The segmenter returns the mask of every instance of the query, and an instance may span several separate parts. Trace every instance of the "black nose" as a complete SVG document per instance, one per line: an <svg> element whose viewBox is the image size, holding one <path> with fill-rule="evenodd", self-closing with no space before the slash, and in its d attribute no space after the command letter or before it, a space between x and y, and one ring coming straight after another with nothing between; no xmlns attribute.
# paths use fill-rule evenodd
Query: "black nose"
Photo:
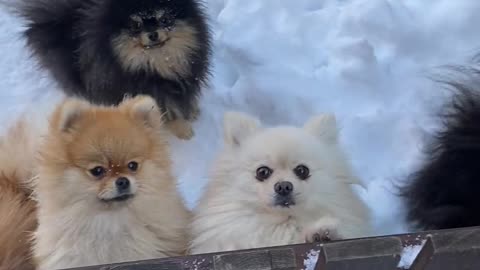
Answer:
<svg viewBox="0 0 480 270"><path fill-rule="evenodd" d="M292 183L287 181L283 181L281 182L277 182L274 187L275 192L279 195L283 196L287 196L288 195L293 191L294 187Z"/></svg>
<svg viewBox="0 0 480 270"><path fill-rule="evenodd" d="M130 185L130 181L125 177L121 177L117 179L115 183L117 187L118 191L125 191L129 189Z"/></svg>
<svg viewBox="0 0 480 270"><path fill-rule="evenodd" d="M148 34L148 38L153 42L158 41L159 36L157 32L152 32Z"/></svg>

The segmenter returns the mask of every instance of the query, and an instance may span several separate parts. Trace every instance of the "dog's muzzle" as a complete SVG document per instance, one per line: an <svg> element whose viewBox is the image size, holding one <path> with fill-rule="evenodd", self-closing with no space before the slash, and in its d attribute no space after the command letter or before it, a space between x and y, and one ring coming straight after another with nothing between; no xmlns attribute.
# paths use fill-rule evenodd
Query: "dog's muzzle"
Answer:
<svg viewBox="0 0 480 270"><path fill-rule="evenodd" d="M159 32L157 31L153 31L155 32L145 33L142 39L142 42L144 49L150 49L162 47L168 42L170 38L167 35L163 34L159 34Z"/></svg>
<svg viewBox="0 0 480 270"><path fill-rule="evenodd" d="M280 196L276 195L274 199L274 205L277 206L283 207L287 208L292 206L296 204L293 196L289 196L283 197L285 196Z"/></svg>
<svg viewBox="0 0 480 270"><path fill-rule="evenodd" d="M274 204L275 206L288 207L295 205L295 201L293 195L293 193L294 187L292 183L288 181L280 181L282 182L277 182L274 186L275 195Z"/></svg>
<svg viewBox="0 0 480 270"><path fill-rule="evenodd" d="M107 199L101 199L106 202L117 201L124 201L129 199L133 197L134 195L131 190L131 184L129 179L125 177L119 177L115 182L116 192L115 196L112 197Z"/></svg>

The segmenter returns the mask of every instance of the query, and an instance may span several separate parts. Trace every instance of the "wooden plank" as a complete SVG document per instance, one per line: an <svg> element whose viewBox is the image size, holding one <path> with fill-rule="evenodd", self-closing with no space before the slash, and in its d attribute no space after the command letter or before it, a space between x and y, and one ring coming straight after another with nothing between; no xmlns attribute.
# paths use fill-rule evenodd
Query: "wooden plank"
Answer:
<svg viewBox="0 0 480 270"><path fill-rule="evenodd" d="M266 250L259 251L254 251L244 252L230 253L219 255L214 256L214 266L215 270L272 270L271 259L270 253Z"/></svg>
<svg viewBox="0 0 480 270"><path fill-rule="evenodd" d="M182 263L182 260L167 259L165 260L151 260L134 262L130 262L120 263L108 265L90 266L86 267L74 268L80 270L184 270Z"/></svg>
<svg viewBox="0 0 480 270"><path fill-rule="evenodd" d="M184 270L207 270L214 269L214 265L213 256L211 255L199 255L197 256L189 256L184 258L183 262L183 266Z"/></svg>
<svg viewBox="0 0 480 270"><path fill-rule="evenodd" d="M290 248L285 248L281 249L274 249L269 251L271 258L271 266L273 270L295 270L296 268L296 262L295 253L294 249Z"/></svg>
<svg viewBox="0 0 480 270"><path fill-rule="evenodd" d="M75 268L79 270L180 270L285 270L341 270L345 269L364 270L375 270L396 269L402 251L405 246L417 245L426 240L425 244L409 270L480 270L480 227L459 229L427 232L392 236L347 240L321 244L306 244L228 252L208 254L134 262L128 262L109 265Z"/></svg>
<svg viewBox="0 0 480 270"><path fill-rule="evenodd" d="M421 266L421 261L426 261L422 264L425 264L424 270L450 269L461 270L476 270L480 269L480 230L477 228L471 228L469 229L455 230L439 233L439 232L431 234L429 237L428 245L424 249L419 256L426 256L426 259L420 259L414 263L413 267L417 268Z"/></svg>
<svg viewBox="0 0 480 270"><path fill-rule="evenodd" d="M296 265L296 270L313 270L315 269L324 270L325 261L321 254L322 244L304 244L300 245L294 245L295 252L295 256L297 267Z"/></svg>
<svg viewBox="0 0 480 270"><path fill-rule="evenodd" d="M398 264L403 248L400 238L396 237L386 237L384 238L374 238L345 241L329 243L323 245L323 254L325 258L326 266L326 270L333 269L337 270L360 269L378 270L391 269L395 269Z"/></svg>
<svg viewBox="0 0 480 270"><path fill-rule="evenodd" d="M433 244L430 237L427 237L426 241L424 245L417 256L414 260L410 268L410 270L425 270L430 262L432 257L434 253L434 249Z"/></svg>

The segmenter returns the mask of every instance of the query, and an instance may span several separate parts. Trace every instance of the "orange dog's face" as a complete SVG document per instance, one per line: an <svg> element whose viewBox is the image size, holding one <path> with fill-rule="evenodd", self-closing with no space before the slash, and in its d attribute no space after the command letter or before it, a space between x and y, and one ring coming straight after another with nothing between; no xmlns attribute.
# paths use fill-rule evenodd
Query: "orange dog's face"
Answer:
<svg viewBox="0 0 480 270"><path fill-rule="evenodd" d="M154 191L172 183L165 183L166 179L170 179L170 163L167 144L164 138L161 116L154 100L143 95L135 98L126 100L117 107L104 107L94 106L78 100L68 100L52 116L50 131L41 155L41 167L49 177L40 184L47 185L47 189L58 190L62 202L77 201L92 201L104 203L108 205L116 205L133 200L138 196L147 196Z"/></svg>

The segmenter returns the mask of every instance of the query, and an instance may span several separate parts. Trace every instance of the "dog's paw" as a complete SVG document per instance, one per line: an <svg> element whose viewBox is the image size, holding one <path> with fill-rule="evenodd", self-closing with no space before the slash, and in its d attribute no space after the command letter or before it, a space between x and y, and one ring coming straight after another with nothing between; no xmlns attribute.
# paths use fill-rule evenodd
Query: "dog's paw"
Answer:
<svg viewBox="0 0 480 270"><path fill-rule="evenodd" d="M339 222L337 219L329 217L325 217L320 219L311 226L307 227L304 232L305 240L306 244L307 243L327 242L337 240L343 239L342 238L338 231Z"/></svg>
<svg viewBox="0 0 480 270"><path fill-rule="evenodd" d="M166 124L166 125L171 132L178 138L183 140L187 140L191 139L194 135L195 134L193 128L192 123L186 120L182 119L178 119L170 121L169 120Z"/></svg>
<svg viewBox="0 0 480 270"><path fill-rule="evenodd" d="M328 242L341 239L341 238L338 233L337 229L333 228L324 228L326 229L321 229L314 233L310 235L307 235L306 239L306 243L317 243Z"/></svg>

